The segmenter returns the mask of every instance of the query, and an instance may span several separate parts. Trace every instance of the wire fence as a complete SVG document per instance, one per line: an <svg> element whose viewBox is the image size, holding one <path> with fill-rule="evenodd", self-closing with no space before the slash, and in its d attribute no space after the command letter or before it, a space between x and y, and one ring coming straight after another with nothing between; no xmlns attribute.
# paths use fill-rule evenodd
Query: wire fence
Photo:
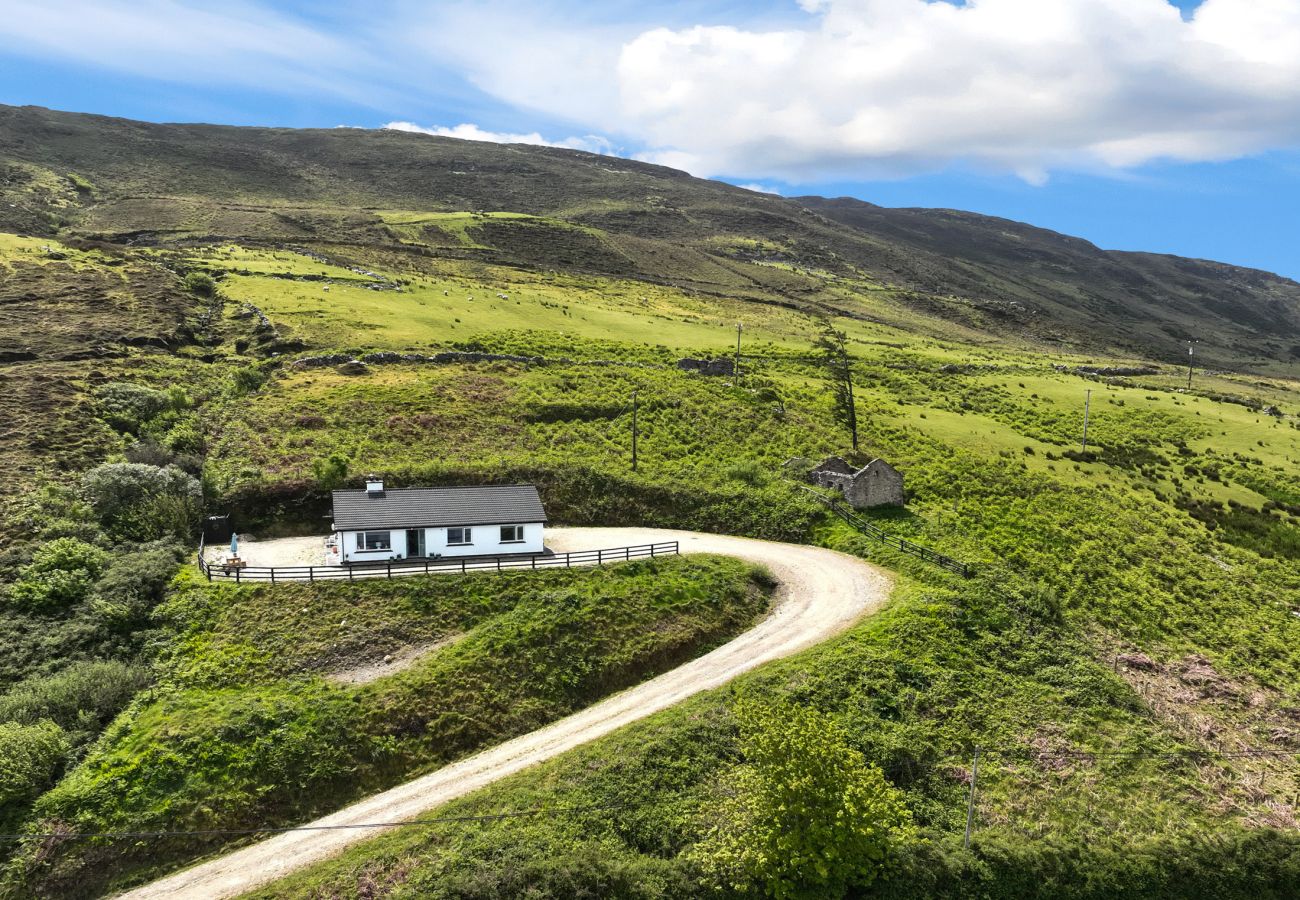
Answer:
<svg viewBox="0 0 1300 900"><path fill-rule="evenodd" d="M967 578L973 577L975 573L973 566L894 535L875 525L856 513L853 509L842 501L824 495L803 485L796 485L828 507L836 514L859 530L887 546L918 557L926 561Z"/></svg>
<svg viewBox="0 0 1300 900"><path fill-rule="evenodd" d="M256 567L209 562L205 559L205 545L201 539L197 556L198 569L209 581L224 580L237 582L313 582L325 580L354 580L372 578L392 578L412 575L448 573L463 574L471 572L604 565L610 563L679 555L679 542L671 541L623 547L552 554L548 553L523 556L464 557L453 560L436 558L392 560L384 562L315 566Z"/></svg>

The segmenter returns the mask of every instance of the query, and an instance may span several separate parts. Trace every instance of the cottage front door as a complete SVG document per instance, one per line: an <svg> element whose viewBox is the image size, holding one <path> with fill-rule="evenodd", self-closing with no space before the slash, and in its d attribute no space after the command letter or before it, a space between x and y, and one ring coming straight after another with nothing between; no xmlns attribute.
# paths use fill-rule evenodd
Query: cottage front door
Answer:
<svg viewBox="0 0 1300 900"><path fill-rule="evenodd" d="M410 529L406 531L407 539L407 550L406 554L407 558L416 558L425 556L425 533L423 529Z"/></svg>

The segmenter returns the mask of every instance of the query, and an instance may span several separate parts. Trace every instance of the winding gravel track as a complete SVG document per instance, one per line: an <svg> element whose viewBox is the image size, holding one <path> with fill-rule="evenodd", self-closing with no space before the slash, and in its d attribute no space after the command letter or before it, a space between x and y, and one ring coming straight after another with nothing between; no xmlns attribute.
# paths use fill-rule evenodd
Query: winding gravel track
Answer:
<svg viewBox="0 0 1300 900"><path fill-rule="evenodd" d="M352 805L308 824L315 827L403 821L670 706L696 693L718 687L754 667L810 647L842 631L885 602L893 582L888 574L860 559L821 548L675 530L632 528L548 529L547 545L558 551L678 540L682 553L707 553L731 556L766 566L779 582L770 614L752 629L703 656L540 729L505 742ZM199 864L123 895L134 900L233 897L329 857L376 834L376 829L346 828L338 830L288 832Z"/></svg>

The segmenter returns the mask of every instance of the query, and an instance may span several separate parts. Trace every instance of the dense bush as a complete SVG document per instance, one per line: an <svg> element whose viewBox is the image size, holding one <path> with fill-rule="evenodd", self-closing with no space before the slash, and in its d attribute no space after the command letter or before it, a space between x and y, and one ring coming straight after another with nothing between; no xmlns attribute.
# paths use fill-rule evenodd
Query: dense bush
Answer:
<svg viewBox="0 0 1300 900"><path fill-rule="evenodd" d="M879 768L869 764L861 752L850 746L848 734L832 720L816 711L789 704L739 703L734 713L741 732L740 747L746 761L728 775L719 807L708 816L715 824L687 855L723 890L752 890L777 899L841 897L850 886L867 886L885 870L900 847L912 839L911 821L900 792L886 782Z"/></svg>
<svg viewBox="0 0 1300 900"><path fill-rule="evenodd" d="M44 721L33 724L22 724L14 722L0 722L0 822L8 826L15 808L21 809L48 788L63 765L69 742L62 731L54 722Z"/></svg>
<svg viewBox="0 0 1300 900"><path fill-rule="evenodd" d="M235 370L231 373L228 383L228 390L231 395L237 397L252 393L261 388L267 381L269 376L262 370L254 366L246 366Z"/></svg>
<svg viewBox="0 0 1300 900"><path fill-rule="evenodd" d="M176 572L181 559L179 548L173 544L160 543L133 551L122 552L114 556L97 583L92 596L92 607L98 615L115 628L127 628L144 623L149 613L163 598L168 584Z"/></svg>
<svg viewBox="0 0 1300 900"><path fill-rule="evenodd" d="M117 660L75 662L56 674L29 678L15 685L6 693L0 696L0 722L14 722L32 726L44 720L52 721L77 738L95 734L113 718L148 681L148 674L142 667Z"/></svg>
<svg viewBox="0 0 1300 900"><path fill-rule="evenodd" d="M140 432L141 427L165 413L183 409L188 403L188 399L180 388L174 387L168 390L160 390L129 382L115 382L101 387L97 392L102 417L111 425L119 430L134 433Z"/></svg>
<svg viewBox="0 0 1300 900"><path fill-rule="evenodd" d="M216 281L205 272L194 271L187 274L184 280L185 289L198 296L208 298L215 296L217 289Z"/></svg>
<svg viewBox="0 0 1300 900"><path fill-rule="evenodd" d="M322 490L328 491L341 487L346 481L349 469L349 460L344 454L336 453L322 459L313 460L312 469L318 487Z"/></svg>
<svg viewBox="0 0 1300 900"><path fill-rule="evenodd" d="M104 525L113 532L131 540L152 540L166 535L189 536L197 525L202 509L202 491L198 479L174 466L159 467L140 463L105 463L87 472L82 478L82 491Z"/></svg>
<svg viewBox="0 0 1300 900"><path fill-rule="evenodd" d="M63 537L39 546L33 555L31 563L22 569L10 592L10 601L17 606L33 610L44 610L69 606L85 599L108 561L109 555L99 548L76 538Z"/></svg>

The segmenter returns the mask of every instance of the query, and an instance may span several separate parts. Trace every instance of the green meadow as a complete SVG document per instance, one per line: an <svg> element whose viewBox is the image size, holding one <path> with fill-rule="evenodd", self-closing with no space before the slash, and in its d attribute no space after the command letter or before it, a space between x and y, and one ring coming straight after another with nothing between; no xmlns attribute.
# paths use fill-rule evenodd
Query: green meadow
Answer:
<svg viewBox="0 0 1300 900"><path fill-rule="evenodd" d="M1300 654L1300 385L1289 379L1196 370L1122 376L1078 374L1076 366L1137 366L1144 360L989 332L862 278L781 262L778 242L722 241L719 251L766 255L820 284L809 295L765 295L531 265L481 258L491 227L574 233L592 255L618 246L603 230L535 216L418 210L370 212L397 244L230 241L113 253L30 238L0 236L0 265L23 278L128 285L130 302L106 289L65 327L106 330L147 312L156 329L118 355L57 361L68 389L50 409L83 450L55 468L30 440L3 445L25 480L10 506L4 588L42 575L29 568L35 548L67 536L112 553L146 553L169 578L128 618L94 585L62 609L12 609L0 709L48 752L48 766L0 810L14 829L223 828L304 820L555 718L717 645L761 616L770 584L733 560L676 560L583 573L432 579L366 585L208 586L185 565L186 541L165 559L133 521L89 517L72 477L101 462L183 467L201 487L206 509L232 512L242 531L262 537L319 533L328 502L327 460L350 481L375 471L395 484L535 481L557 524L660 525L823 544L868 558L900 574L890 607L834 640L455 803L445 814L620 805L618 810L394 832L267 888L261 896L652 897L746 894L711 882L697 855L745 752L736 703L817 710L899 792L915 830L862 897L1177 897L1180 884L1209 884L1219 897L1283 897L1294 882ZM858 462L883 455L906 475L907 508L867 513L878 526L975 566L967 581L885 548L832 516L793 483L787 461L853 453L811 344L824 320L847 332L861 429ZM90 896L136 883L230 846L226 839L177 838L161 846L103 841L15 849L3 874L9 896ZM372 363L359 375L297 360L386 350L422 354L453 349L536 358L534 362ZM414 665L362 686L330 680L339 671L425 648ZM706 377L677 368L679 358L732 356L741 324L740 377ZM974 745L985 746L972 849L961 849ZM116 659L113 691L63 667ZM632 394L637 394L638 468L631 470ZM27 368L22 390L48 389L47 373ZM30 709L46 709L62 743Z"/></svg>

